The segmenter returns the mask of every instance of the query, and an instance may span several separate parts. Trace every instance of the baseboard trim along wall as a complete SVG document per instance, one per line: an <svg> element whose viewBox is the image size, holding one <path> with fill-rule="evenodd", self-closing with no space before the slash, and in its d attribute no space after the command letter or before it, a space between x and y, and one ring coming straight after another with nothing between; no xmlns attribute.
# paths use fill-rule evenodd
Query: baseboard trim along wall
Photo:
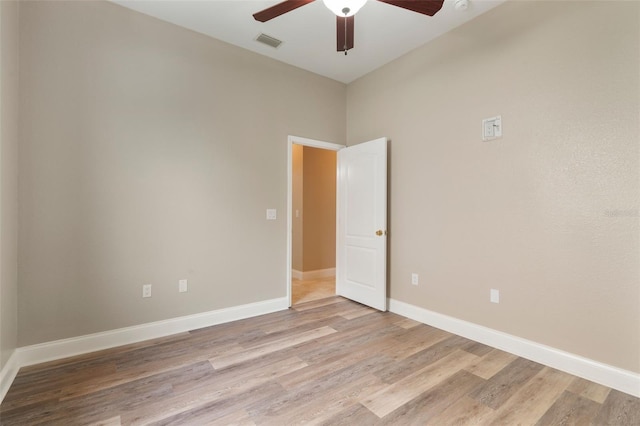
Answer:
<svg viewBox="0 0 640 426"><path fill-rule="evenodd" d="M308 271L305 272L292 269L292 278L300 280L310 280L328 278L335 277L335 268L329 268L325 269Z"/></svg>
<svg viewBox="0 0 640 426"><path fill-rule="evenodd" d="M243 305L103 332L24 347L16 349L0 372L0 402L3 400L19 369L26 366L166 336L210 326L288 309L287 297ZM640 374L615 367L482 326L389 298L388 306L391 312L517 355L635 396L640 398Z"/></svg>
<svg viewBox="0 0 640 426"><path fill-rule="evenodd" d="M544 345L505 333L399 301L389 298L388 305L391 312L496 348L597 383L601 384L640 398L640 374L625 370Z"/></svg>
<svg viewBox="0 0 640 426"><path fill-rule="evenodd" d="M11 385L17 374L20 367L18 361L17 350L14 350L7 362L4 366L0 371L0 403L2 402Z"/></svg>
<svg viewBox="0 0 640 426"><path fill-rule="evenodd" d="M18 348L1 371L0 403L14 379L20 367L27 366L110 348L162 337L197 329L288 309L288 298L279 298L234 307L159 321L82 336L54 341Z"/></svg>

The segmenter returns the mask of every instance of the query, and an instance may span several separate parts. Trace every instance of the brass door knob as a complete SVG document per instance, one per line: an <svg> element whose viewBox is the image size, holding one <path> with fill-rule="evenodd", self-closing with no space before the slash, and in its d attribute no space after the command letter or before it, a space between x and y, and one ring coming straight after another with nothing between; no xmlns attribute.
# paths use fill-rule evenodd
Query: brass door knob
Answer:
<svg viewBox="0 0 640 426"><path fill-rule="evenodd" d="M385 232L381 230L377 230L376 233L377 236L382 236L384 233Z"/></svg>

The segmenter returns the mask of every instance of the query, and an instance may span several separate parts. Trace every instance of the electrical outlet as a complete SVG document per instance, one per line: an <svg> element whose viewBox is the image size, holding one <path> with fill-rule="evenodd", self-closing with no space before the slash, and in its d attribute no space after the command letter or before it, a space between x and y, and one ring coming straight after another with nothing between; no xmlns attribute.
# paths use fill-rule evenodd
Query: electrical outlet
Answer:
<svg viewBox="0 0 640 426"><path fill-rule="evenodd" d="M495 289L491 289L490 292L490 301L493 303L499 303L499 297L500 299L499 290Z"/></svg>
<svg viewBox="0 0 640 426"><path fill-rule="evenodd" d="M179 292L187 292L188 290L188 283L187 279L182 279L180 280L179 281Z"/></svg>
<svg viewBox="0 0 640 426"><path fill-rule="evenodd" d="M417 286L419 283L419 277L417 273L412 273L411 276L411 284Z"/></svg>
<svg viewBox="0 0 640 426"><path fill-rule="evenodd" d="M142 297L145 298L150 298L151 296L152 285L150 284L146 284L144 285L143 286L142 293Z"/></svg>

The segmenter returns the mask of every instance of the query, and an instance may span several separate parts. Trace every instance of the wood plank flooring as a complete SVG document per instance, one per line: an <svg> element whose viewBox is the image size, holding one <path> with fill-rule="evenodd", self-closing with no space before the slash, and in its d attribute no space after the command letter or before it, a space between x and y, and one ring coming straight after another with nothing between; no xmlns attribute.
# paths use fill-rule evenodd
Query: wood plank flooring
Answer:
<svg viewBox="0 0 640 426"><path fill-rule="evenodd" d="M640 399L390 313L381 313L336 296L296 305L290 310L21 369L0 407L0 425L291 425L295 424L356 425L640 425Z"/></svg>

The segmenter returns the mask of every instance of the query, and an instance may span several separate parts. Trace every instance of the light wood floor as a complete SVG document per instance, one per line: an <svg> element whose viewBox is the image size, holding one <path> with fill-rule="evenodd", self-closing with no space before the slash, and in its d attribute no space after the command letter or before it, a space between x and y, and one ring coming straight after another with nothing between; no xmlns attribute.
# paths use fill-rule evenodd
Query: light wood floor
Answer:
<svg viewBox="0 0 640 426"><path fill-rule="evenodd" d="M331 278L326 278L314 280L304 280L292 279L292 304L294 305L333 296L336 294L335 287L335 277L329 277Z"/></svg>
<svg viewBox="0 0 640 426"><path fill-rule="evenodd" d="M0 408L0 423L7 425L43 424L56 425L184 424L189 425L286 425L307 423L333 425L421 424L446 425L570 425L640 425L640 399L390 313L380 313L336 296L297 305L289 310L78 357L21 369Z"/></svg>

